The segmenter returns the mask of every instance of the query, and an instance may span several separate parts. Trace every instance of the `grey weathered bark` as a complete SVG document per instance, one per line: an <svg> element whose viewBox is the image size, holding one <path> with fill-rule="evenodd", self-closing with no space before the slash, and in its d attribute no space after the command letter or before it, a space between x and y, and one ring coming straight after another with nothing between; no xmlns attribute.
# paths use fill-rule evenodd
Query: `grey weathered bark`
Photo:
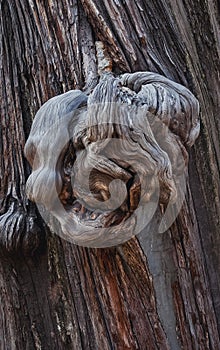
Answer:
<svg viewBox="0 0 220 350"><path fill-rule="evenodd" d="M1 42L0 71L2 84L0 89L1 99L0 155L1 169L0 183L1 275L0 279L1 291L0 341L2 349L166 349L220 349L219 333L220 329L219 225L220 209L219 201L220 129L218 110L220 99L219 72L219 6L216 0L205 1L181 0L164 1L82 0L65 0L49 2L24 0L1 0L0 29ZM95 46L97 40L103 41L113 62L113 70L116 74L144 70L157 72L186 86L197 96L201 107L201 134L191 153L189 183L186 201L178 218L169 231L163 234L154 234L154 221L151 235L138 237L121 246L107 249L88 249L78 247L60 239L46 228L33 204L26 199L24 182L31 171L23 155L23 149L36 111L48 98L71 89L78 88L88 91L97 84L97 61Z"/></svg>

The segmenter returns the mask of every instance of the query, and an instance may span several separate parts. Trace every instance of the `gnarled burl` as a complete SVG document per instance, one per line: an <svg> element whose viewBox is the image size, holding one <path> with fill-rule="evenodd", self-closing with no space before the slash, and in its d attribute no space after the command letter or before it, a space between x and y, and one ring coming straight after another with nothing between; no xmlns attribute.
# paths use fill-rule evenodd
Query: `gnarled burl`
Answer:
<svg viewBox="0 0 220 350"><path fill-rule="evenodd" d="M33 201L41 204L56 217L61 225L63 237L80 245L99 247L111 246L126 241L148 224L158 206L165 214L170 205L175 205L183 187L181 181L186 175L188 157L187 148L193 144L199 133L199 105L197 100L188 89L158 74L147 72L138 72L133 74L124 74L119 77L114 77L110 74L105 75L89 96L78 90L69 92L52 98L41 107L34 120L30 134L25 147L25 154L33 169L32 173L27 182L27 195Z"/></svg>

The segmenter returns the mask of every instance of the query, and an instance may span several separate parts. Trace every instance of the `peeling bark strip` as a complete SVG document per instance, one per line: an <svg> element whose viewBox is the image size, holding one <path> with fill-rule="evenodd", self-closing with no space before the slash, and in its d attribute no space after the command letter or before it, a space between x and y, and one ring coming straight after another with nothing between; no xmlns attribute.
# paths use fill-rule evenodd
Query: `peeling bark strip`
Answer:
<svg viewBox="0 0 220 350"><path fill-rule="evenodd" d="M185 173L188 159L185 146L191 146L199 134L199 103L189 90L157 74L148 72L141 72L132 74L125 74L118 78L106 74L90 95L87 102L87 96L79 90L71 91L53 98L44 104L35 117L25 148L25 154L34 169L26 184L28 199L44 205L59 221L63 232L62 237L74 243L91 247L107 247L123 243L139 232L151 219L143 212L149 210L149 204L158 200L158 204L169 208L169 204L177 201L181 189L178 188L178 174ZM167 209L163 219L166 223L168 215ZM113 180L122 180L115 184L110 188ZM141 210L138 216L139 205Z"/></svg>
<svg viewBox="0 0 220 350"><path fill-rule="evenodd" d="M133 0L56 0L47 2L32 0L0 0L0 73L1 77L0 166L0 214L5 226L0 243L14 254L9 258L1 248L0 271L0 348L4 350L43 349L61 350L98 349L200 349L220 349L220 344L216 324L220 325L220 281L219 277L220 261L220 213L219 178L220 150L219 146L220 134L219 110L220 100L219 59L219 7L216 0ZM32 121L39 107L50 98L73 89L79 89L89 94L97 83L97 60L95 44L99 39L104 42L111 60L113 73L119 76L125 72L150 71L158 73L189 88L200 102L202 123L200 136L191 151L189 196L177 221L169 232L154 235L154 225L158 226L160 220L151 222L151 234L141 239L141 248L136 238L115 249L86 249L72 245L52 235L48 235L48 249L43 256L33 259L15 257L14 250L24 251L25 242L31 242L32 246L25 251L30 255L38 248L40 234L44 235L44 229L34 206L26 200L24 186L30 170L23 156L23 148L30 131ZM34 232L26 227L34 222ZM13 247L9 243L8 238L14 237ZM68 168L68 157L64 166Z"/></svg>

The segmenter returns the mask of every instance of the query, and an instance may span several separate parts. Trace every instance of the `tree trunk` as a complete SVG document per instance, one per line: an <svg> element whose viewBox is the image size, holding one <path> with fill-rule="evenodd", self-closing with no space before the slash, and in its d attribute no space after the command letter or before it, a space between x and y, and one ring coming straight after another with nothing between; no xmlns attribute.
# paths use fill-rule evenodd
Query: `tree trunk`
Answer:
<svg viewBox="0 0 220 350"><path fill-rule="evenodd" d="M220 120L218 114L220 99L219 66L219 5L216 0L148 0L62 0L58 1L0 0L0 33L1 115L0 138L0 229L1 233L0 288L1 293L0 334L1 349L160 349L220 349L220 280L219 276L220 260L220 198L219 178L220 160ZM91 90L98 82L96 44L98 40L103 42L112 61L114 74L147 70L159 73L188 87L199 99L201 110L201 129L200 136L190 153L189 176L186 199L177 219L170 229L160 234L154 232L155 221L149 235L141 234L122 245L106 249L84 248L69 243L50 232L41 218L34 204L27 200L25 192L25 182L31 170L23 154L24 144L29 134L32 121L39 107L51 97L71 89Z"/></svg>

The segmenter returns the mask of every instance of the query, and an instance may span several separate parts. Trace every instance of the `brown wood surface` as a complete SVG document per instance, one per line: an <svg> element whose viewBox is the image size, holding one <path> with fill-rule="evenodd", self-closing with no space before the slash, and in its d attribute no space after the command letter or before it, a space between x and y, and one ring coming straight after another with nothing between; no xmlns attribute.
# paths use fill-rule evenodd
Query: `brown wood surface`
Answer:
<svg viewBox="0 0 220 350"><path fill-rule="evenodd" d="M0 239L1 243L0 276L0 348L9 350L20 349L173 349L219 349L220 311L220 226L219 176L220 160L220 124L219 113L220 95L219 62L219 5L217 0L156 0L152 1L136 0L80 0L39 1L31 0L0 0L0 69L1 85L0 89L1 113L0 136ZM35 114L42 104L51 97L74 88L89 90L97 83L97 61L95 46L97 40L103 41L113 62L113 72L120 73L148 70L157 72L186 86L194 93L200 102L201 110L201 134L190 154L189 181L186 201L178 218L170 230L163 234L153 234L157 223L153 221L151 235L142 235L117 248L101 249L90 249L78 247L60 239L48 231L33 204L27 200L25 193L25 183L31 169L24 157L23 150Z"/></svg>

